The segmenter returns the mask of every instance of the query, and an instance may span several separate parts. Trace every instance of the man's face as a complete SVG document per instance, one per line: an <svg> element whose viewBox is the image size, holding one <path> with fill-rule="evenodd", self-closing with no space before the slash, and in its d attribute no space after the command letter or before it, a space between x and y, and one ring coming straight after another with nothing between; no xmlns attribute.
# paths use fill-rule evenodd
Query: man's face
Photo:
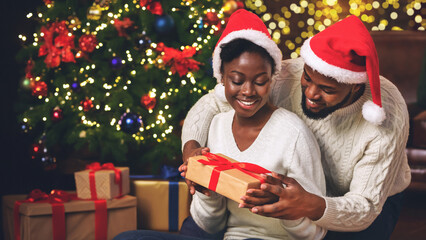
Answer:
<svg viewBox="0 0 426 240"><path fill-rule="evenodd" d="M304 72L301 79L302 93L302 108L306 116L313 119L322 119L338 109L347 106L355 101L355 94L361 89L361 85L339 83L334 79L323 75L312 69L312 68L305 64L304 68Z"/></svg>

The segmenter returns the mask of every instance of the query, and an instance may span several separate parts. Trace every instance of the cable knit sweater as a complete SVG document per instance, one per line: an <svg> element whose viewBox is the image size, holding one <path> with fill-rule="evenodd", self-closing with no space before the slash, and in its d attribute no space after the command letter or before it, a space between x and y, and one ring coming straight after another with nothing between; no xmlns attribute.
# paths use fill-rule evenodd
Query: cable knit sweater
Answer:
<svg viewBox="0 0 426 240"><path fill-rule="evenodd" d="M322 217L315 223L330 230L339 231L359 231L368 227L380 213L386 198L402 191L408 186L411 179L410 171L405 151L406 142L408 137L408 112L402 96L395 86L388 79L380 77L382 102L387 118L379 127L364 120L361 112L363 103L372 97L368 83L363 94L355 103L338 110L321 120L313 120L306 117L303 113L301 106L301 87L300 83L304 62L300 59L284 60L280 75L276 79L272 88L271 99L274 104L287 109L297 114L310 128L313 132L321 149L321 159L325 174L327 191L326 204L326 209ZM190 110L184 124L182 136L182 143L192 139L196 140L203 146L206 142L209 125L214 115L230 108L226 102L221 102L212 92L202 97Z"/></svg>
<svg viewBox="0 0 426 240"><path fill-rule="evenodd" d="M240 151L234 139L232 131L232 124L235 111L233 110L215 116L210 127L207 145L213 153L221 153L239 161L253 163L273 171L295 178L307 191L320 196L325 196L325 181L320 160L320 151L314 136L307 126L295 114L279 107L272 115L255 140L247 150ZM234 201L215 193L208 197L200 193L196 193L191 204L191 214L195 222L202 228L208 232L217 232L226 227L225 239L243 239L250 238L273 239L320 239L324 236L326 231L315 224L308 218L304 218L292 221L266 217L251 213L247 208L238 208L238 204Z"/></svg>

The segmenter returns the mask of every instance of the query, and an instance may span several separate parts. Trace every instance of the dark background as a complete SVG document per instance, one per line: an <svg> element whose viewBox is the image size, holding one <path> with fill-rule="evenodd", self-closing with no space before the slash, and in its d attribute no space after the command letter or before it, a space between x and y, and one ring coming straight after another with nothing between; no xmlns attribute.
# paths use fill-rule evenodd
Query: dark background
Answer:
<svg viewBox="0 0 426 240"><path fill-rule="evenodd" d="M2 88L1 101L1 145L1 162L0 185L1 195L26 193L37 186L44 186L49 187L50 183L54 180L52 173L46 173L36 161L31 161L29 149L30 143L29 135L25 135L20 132L16 114L14 108L17 96L17 90L24 75L23 71L25 67L22 63L18 63L15 59L17 53L22 46L18 37L19 34L30 35L34 32L35 23L31 23L26 17L27 13L31 12L35 12L36 7L43 4L43 0L29 0L11 1L2 1L1 27L2 31L1 36L1 51L2 55L1 68L1 84Z"/></svg>

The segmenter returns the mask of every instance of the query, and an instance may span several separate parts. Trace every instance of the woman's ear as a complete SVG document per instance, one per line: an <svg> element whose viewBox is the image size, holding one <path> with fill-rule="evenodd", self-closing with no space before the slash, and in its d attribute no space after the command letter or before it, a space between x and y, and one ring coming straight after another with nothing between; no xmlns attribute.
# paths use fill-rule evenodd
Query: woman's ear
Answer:
<svg viewBox="0 0 426 240"><path fill-rule="evenodd" d="M223 87L224 85L224 79L222 78L220 83Z"/></svg>

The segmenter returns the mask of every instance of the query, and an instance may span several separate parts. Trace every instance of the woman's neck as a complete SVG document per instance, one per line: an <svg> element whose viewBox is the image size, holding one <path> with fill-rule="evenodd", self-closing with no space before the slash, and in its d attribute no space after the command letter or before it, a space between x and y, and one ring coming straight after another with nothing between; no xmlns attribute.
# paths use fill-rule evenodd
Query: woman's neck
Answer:
<svg viewBox="0 0 426 240"><path fill-rule="evenodd" d="M244 151L250 147L256 139L262 129L266 124L270 118L272 114L277 108L277 107L269 103L268 103L259 110L256 114L251 117L242 117L235 114L232 125L232 131L236 144L240 151Z"/></svg>

